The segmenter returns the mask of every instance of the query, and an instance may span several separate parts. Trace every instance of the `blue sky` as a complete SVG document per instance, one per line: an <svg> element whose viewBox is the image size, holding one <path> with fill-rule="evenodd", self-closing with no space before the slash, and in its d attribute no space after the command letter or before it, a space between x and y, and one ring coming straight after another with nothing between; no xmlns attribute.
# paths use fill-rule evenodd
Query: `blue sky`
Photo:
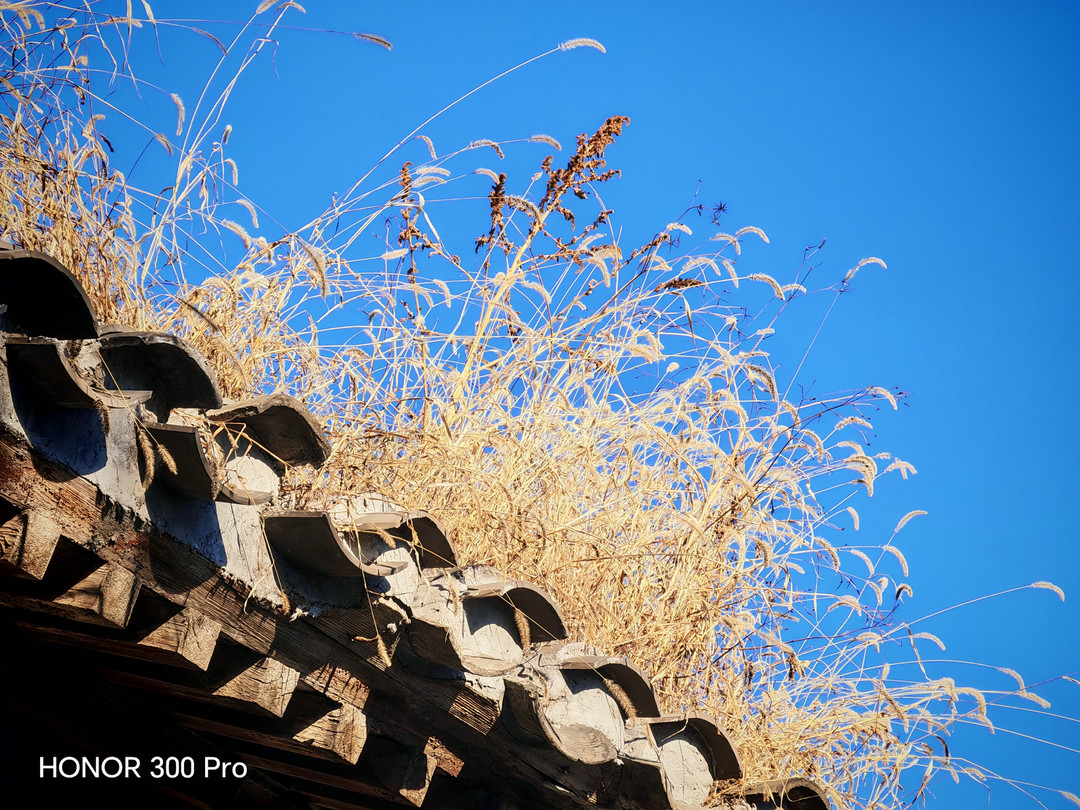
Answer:
<svg viewBox="0 0 1080 810"><path fill-rule="evenodd" d="M1080 207L1080 5L1065 3L783 3L715 2L594 4L519 2L325 4L291 20L296 26L376 33L394 42L392 53L345 36L283 30L276 50L245 77L229 115L242 192L287 224L307 221L413 127L472 86L571 37L593 37L605 44L607 54L585 48L549 57L476 94L425 130L446 150L482 137L499 140L548 133L566 144L615 113L633 119L609 157L624 173L604 194L629 242L643 241L694 203L726 202L725 227L760 226L772 244L749 249L739 269L793 281L805 247L826 240L819 276L833 281L864 256L882 256L889 268L866 267L833 311L799 378L820 394L878 384L911 392L898 414L879 413L875 442L919 468L913 481L888 480L861 509L864 535L885 534L911 509L928 510L901 534L915 594L903 618L910 619L996 591L1051 579L1069 594L1064 606L1048 590L1017 593L938 617L925 626L949 645L943 657L1013 667L1031 684L1080 670L1080 580L1071 475L1080 446L1069 405L1078 395L1076 316L1069 283L1076 276ZM996 734L958 732L951 749L1016 779L1075 790L1076 752L1036 745L1000 729ZM190 102L215 47L190 33L165 50L164 70L146 69ZM794 370L822 311L812 302L792 319L770 348L782 374ZM1007 712L996 716L999 726L1077 748L1080 724L1031 713ZM254 3L157 3L156 16L246 17ZM983 788L936 783L931 808L990 806ZM1051 712L1080 718L1080 686L1058 682L1038 691L1053 702ZM1009 687L1004 676L943 664L934 672L990 689ZM523 145L515 153L528 174L547 151L543 146ZM1002 787L993 794L1000 807L1015 806L1016 795ZM1040 792L1048 808L1072 805Z"/></svg>

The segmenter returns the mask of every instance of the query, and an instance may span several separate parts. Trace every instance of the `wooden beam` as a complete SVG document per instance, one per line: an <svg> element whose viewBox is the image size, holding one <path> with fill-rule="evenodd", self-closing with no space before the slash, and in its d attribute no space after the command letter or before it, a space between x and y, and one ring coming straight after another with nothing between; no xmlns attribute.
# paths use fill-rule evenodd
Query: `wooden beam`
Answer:
<svg viewBox="0 0 1080 810"><path fill-rule="evenodd" d="M334 701L349 704L359 709L364 707L370 694L370 687L344 667L336 663L329 662L312 671L304 674L300 677L305 685Z"/></svg>
<svg viewBox="0 0 1080 810"><path fill-rule="evenodd" d="M138 645L148 651L153 650L160 651L205 671L209 665L217 645L221 627L219 623L190 608L185 608L151 631L139 641Z"/></svg>
<svg viewBox="0 0 1080 810"><path fill-rule="evenodd" d="M440 740L433 737L428 739L424 749L425 754L434 759L438 768L453 777L457 777L464 765L464 761L447 748Z"/></svg>
<svg viewBox="0 0 1080 810"><path fill-rule="evenodd" d="M435 758L425 753L424 749L415 749L407 763L401 786L398 788L398 792L412 804L417 807L421 806L428 791L437 762Z"/></svg>
<svg viewBox="0 0 1080 810"><path fill-rule="evenodd" d="M206 717L185 713L178 713L174 715L181 724L193 730L231 739L243 741L308 757L314 757L354 765L359 758L366 736L366 726L360 713L358 718L352 718L352 723L342 723L340 715L349 711L340 707L328 713L325 717L336 716L336 724L342 728L332 732L320 729L307 733L305 729L290 737L280 728L275 730L264 725L248 723L243 726L233 722L222 722Z"/></svg>
<svg viewBox="0 0 1080 810"><path fill-rule="evenodd" d="M158 694L169 694L199 702L240 710L247 713L278 718L283 716L298 685L300 676L298 671L277 659L263 656L221 637L205 673L196 669L161 665L161 660L153 660L137 665L105 660L100 664L103 677L114 683Z"/></svg>
<svg viewBox="0 0 1080 810"><path fill-rule="evenodd" d="M405 612L391 603L373 599L369 604L359 608L327 608L307 621L331 638L347 646L360 650L364 656L383 668L389 667L400 637L397 627L409 620Z"/></svg>
<svg viewBox="0 0 1080 810"><path fill-rule="evenodd" d="M65 622L54 623L38 618L14 618L12 623L50 642L106 654L189 669L206 670L217 643L220 625L189 608L180 610L153 592L141 590L126 628L122 630L83 623L73 627ZM21 597L23 605L34 606L33 599ZM0 602L12 602L11 598L0 597Z"/></svg>
<svg viewBox="0 0 1080 810"><path fill-rule="evenodd" d="M441 739L434 736L423 736L411 732L393 719L401 710L394 708L401 703L383 692L374 693L365 707L365 712L370 732L393 741L388 749L385 740L379 738L371 753L375 758L390 762L397 762L399 770L404 771L404 763L413 756L413 752L419 750L434 761L434 767L452 777L458 777L466 763L460 754L465 750L458 744L452 745L459 753Z"/></svg>
<svg viewBox="0 0 1080 810"><path fill-rule="evenodd" d="M388 789L394 792L411 805L419 807L422 803L430 786L437 763L435 757L428 754L423 744L405 745L386 737L374 737L372 743L369 756L365 760L381 784Z"/></svg>
<svg viewBox="0 0 1080 810"><path fill-rule="evenodd" d="M0 523L0 562L6 574L9 570L16 573L20 571L18 563L21 556L23 540L26 527L26 519L25 514L17 512Z"/></svg>
<svg viewBox="0 0 1080 810"><path fill-rule="evenodd" d="M419 807L423 804L423 798L428 795L428 789L431 785L431 778L435 770L435 757L429 756L423 752L422 747L417 749L408 761L401 787L397 788L397 792L406 798L410 804Z"/></svg>
<svg viewBox="0 0 1080 810"><path fill-rule="evenodd" d="M59 646L8 621L0 620L0 648L17 652L18 666L0 666L0 733L5 743L3 796L35 796L34 807L178 807L182 798L184 807L239 807L269 810L296 810L295 800L282 786L273 784L260 773L228 779L150 779L151 757L190 757L201 766L209 755L227 761L234 758L228 748L218 747L178 726L161 708L174 698L170 692L163 701L104 682L97 666L100 659L92 653ZM67 756L137 758L143 779L40 779L39 763Z"/></svg>
<svg viewBox="0 0 1080 810"><path fill-rule="evenodd" d="M359 758L367 738L367 725L366 718L361 710L346 704L333 709L293 735L293 740L334 754L350 764L355 764Z"/></svg>
<svg viewBox="0 0 1080 810"><path fill-rule="evenodd" d="M61 536L49 515L25 513L4 524L8 540L17 540L18 548L8 544L9 557L16 565L25 564L29 572L17 567L4 566L22 576L9 581L0 593L0 603L18 609L111 628L125 628L135 603L140 585L136 577L127 567L106 561L83 546ZM20 522L23 527L19 541Z"/></svg>
<svg viewBox="0 0 1080 810"><path fill-rule="evenodd" d="M258 706L278 717L283 716L299 680L299 672L274 658L265 657L245 668L212 691L215 697L224 698Z"/></svg>
<svg viewBox="0 0 1080 810"><path fill-rule="evenodd" d="M139 584L134 574L126 568L106 562L52 601L59 608L61 613L74 620L116 627L126 626L137 597Z"/></svg>
<svg viewBox="0 0 1080 810"><path fill-rule="evenodd" d="M314 757L342 764L355 765L361 754L368 736L367 719L356 706L336 704L323 695L305 688L297 688L284 715L280 718L254 715L230 710L217 705L204 709L196 704L178 708L174 715L186 726L220 736L258 744L306 757Z"/></svg>
<svg viewBox="0 0 1080 810"><path fill-rule="evenodd" d="M16 574L39 580L43 579L60 536L60 530L52 520L43 514L34 512L16 515L0 527L0 560Z"/></svg>

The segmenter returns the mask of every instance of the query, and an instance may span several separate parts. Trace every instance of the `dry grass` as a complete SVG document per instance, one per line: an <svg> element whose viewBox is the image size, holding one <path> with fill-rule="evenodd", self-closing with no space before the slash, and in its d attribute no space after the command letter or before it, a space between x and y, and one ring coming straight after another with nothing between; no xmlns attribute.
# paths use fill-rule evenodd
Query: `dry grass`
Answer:
<svg viewBox="0 0 1080 810"><path fill-rule="evenodd" d="M141 194L109 165L109 147L93 116L103 106L94 59L111 52L119 65L137 19L109 19L89 5L67 29L23 6L2 3L4 43L0 239L49 253L77 271L102 319L182 334L206 355L230 398L283 389L307 402L327 426L335 452L320 475L293 470L288 495L296 507L375 490L410 508L431 510L450 529L463 561L490 564L545 587L563 607L573 635L639 662L651 673L665 710L703 709L730 730L751 782L797 774L823 781L836 808L901 808L919 796L936 772L968 770L945 749L941 735L954 723L986 719L987 696L926 675L919 654L935 638L914 632L893 613L905 590L906 564L891 540L835 550L825 539L831 524L858 519L850 499L888 475L906 477L914 468L886 454L870 455L860 438L876 408L897 406L893 394L877 387L814 402L790 401L772 371L763 340L789 302L804 294L805 271L790 285L738 268L743 242L765 237L756 227L699 240L683 222L671 223L644 246L619 246L596 191L615 175L605 160L627 119L611 118L560 162L551 157L523 189L490 171L489 218L466 260L454 255L433 222L430 201L449 184L478 183L474 172L452 174L472 148L507 146L480 141L442 155L426 137L413 132L375 166L420 137L427 161L377 183L370 172L323 214L298 230L267 235L257 227L257 210L234 191L221 110L267 31L246 28L225 49L237 61L197 116L169 98L179 134L159 137L176 157L170 191ZM200 269L184 253L202 228L243 244L243 258ZM751 327L732 298L756 282L772 289L773 301ZM397 223L379 256L360 255L358 238L390 214ZM867 259L822 294L837 296ZM1022 684L1003 696L1032 697Z"/></svg>

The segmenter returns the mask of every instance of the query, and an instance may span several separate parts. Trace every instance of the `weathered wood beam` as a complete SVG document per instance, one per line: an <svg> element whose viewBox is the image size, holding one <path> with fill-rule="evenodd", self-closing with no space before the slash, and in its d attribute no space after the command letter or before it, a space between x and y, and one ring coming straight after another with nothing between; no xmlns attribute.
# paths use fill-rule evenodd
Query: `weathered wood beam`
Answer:
<svg viewBox="0 0 1080 810"><path fill-rule="evenodd" d="M435 757L428 755L425 750L417 748L413 751L407 763L398 792L416 807L420 807L423 803L429 788L437 763Z"/></svg>
<svg viewBox="0 0 1080 810"><path fill-rule="evenodd" d="M405 612L389 601L372 600L368 605L358 608L329 608L309 620L313 626L333 639L351 648L361 651L365 657L376 657L386 666L390 666L401 636L399 631L401 623L407 620Z"/></svg>
<svg viewBox="0 0 1080 810"><path fill-rule="evenodd" d="M103 625L80 623L76 625L13 615L12 622L49 641L101 653L191 669L206 670L215 649L221 628L219 624L190 608L179 608L153 592L143 589L137 598L126 628L114 628ZM0 597L0 601L32 609L41 606L29 597L7 594ZM51 603L46 603L54 616L58 612Z"/></svg>
<svg viewBox="0 0 1080 810"><path fill-rule="evenodd" d="M75 620L116 627L126 626L138 594L139 584L134 574L124 567L106 562L52 601L60 613Z"/></svg>
<svg viewBox="0 0 1080 810"><path fill-rule="evenodd" d="M259 655L234 643L218 643L205 673L193 668L162 667L159 662L120 665L108 659L99 662L103 676L112 682L158 694L171 694L196 701L278 718L283 716L298 685L300 673L278 659Z"/></svg>
<svg viewBox="0 0 1080 810"><path fill-rule="evenodd" d="M247 722L243 725L233 722L225 722L202 716L178 712L175 717L183 725L194 730L232 739L244 741L304 756L354 764L359 759L367 734L366 723L362 713L352 707L338 706L311 724L290 735L286 726Z"/></svg>
<svg viewBox="0 0 1080 810"><path fill-rule="evenodd" d="M349 704L338 704L307 688L297 688L284 715L280 718L247 714L215 706L206 708L193 704L179 707L174 715L186 726L220 736L255 743L307 757L317 757L333 762L354 765L360 756L368 736L367 720L360 707Z"/></svg>
<svg viewBox="0 0 1080 810"><path fill-rule="evenodd" d="M214 696L257 706L278 717L283 715L296 688L299 678L299 672L276 659L267 657L258 660L227 679L211 692Z"/></svg>
<svg viewBox="0 0 1080 810"><path fill-rule="evenodd" d="M393 791L410 804L417 807L423 804L424 799L430 786L437 763L436 758L427 753L425 744L404 745L397 741L383 737L375 738L368 761L379 782L388 789Z"/></svg>
<svg viewBox="0 0 1080 810"><path fill-rule="evenodd" d="M0 526L0 562L13 573L38 580L44 577L60 536L60 530L51 519L41 513L24 513L15 516Z"/></svg>
<svg viewBox="0 0 1080 810"><path fill-rule="evenodd" d="M353 706L343 704L326 713L293 735L292 739L301 744L310 746L315 749L330 752L350 764L355 764L359 758L367 738L367 725L366 718L362 711Z"/></svg>
<svg viewBox="0 0 1080 810"><path fill-rule="evenodd" d="M464 759L458 754L463 750L458 744L448 745L444 740L434 736L429 736L431 728L425 729L426 735L415 733L393 719L401 714L400 700L380 691L372 694L365 706L365 715L371 732L394 741L389 751L396 754L405 750L409 751L422 750L424 754L434 760L435 767L447 775L455 778L459 776L465 764ZM385 746L381 752L376 750L374 756L388 756Z"/></svg>
<svg viewBox="0 0 1080 810"><path fill-rule="evenodd" d="M335 663L327 663L312 671L303 673L300 678L306 686L334 701L346 703L358 708L363 708L370 694L370 687L344 667Z"/></svg>
<svg viewBox="0 0 1080 810"><path fill-rule="evenodd" d="M164 661L174 658L205 671L208 667L215 651L221 630L221 624L191 608L184 608L141 638L137 643L145 652L158 651L164 654ZM162 656L150 654L148 658L161 660Z"/></svg>
<svg viewBox="0 0 1080 810"><path fill-rule="evenodd" d="M457 777L460 773L464 765L464 761L450 750L446 746L441 740L431 737L426 743L424 749L425 754L434 759L437 767L450 776Z"/></svg>
<svg viewBox="0 0 1080 810"><path fill-rule="evenodd" d="M24 610L112 628L123 628L127 623L139 593L139 582L130 567L105 560L88 548L90 542L82 543L68 537L64 530L64 507L69 505L60 494L50 510L28 509L15 498L5 499L7 510L16 509L20 511L3 524L0 534L4 553L0 572L16 575L0 591L0 604ZM96 515L89 519L96 523L100 516ZM33 482L24 484L33 491Z"/></svg>

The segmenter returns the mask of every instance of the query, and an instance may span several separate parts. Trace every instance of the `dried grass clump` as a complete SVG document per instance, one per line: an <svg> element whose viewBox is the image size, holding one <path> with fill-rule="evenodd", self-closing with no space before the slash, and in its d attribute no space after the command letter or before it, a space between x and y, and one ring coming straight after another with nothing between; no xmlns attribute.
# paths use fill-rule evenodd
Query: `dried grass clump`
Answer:
<svg viewBox="0 0 1080 810"><path fill-rule="evenodd" d="M121 50L137 18L105 18L88 5L77 24L45 19L26 6L0 3L4 33L0 239L49 253L77 271L102 319L182 334L207 356L230 398L283 389L305 401L327 424L334 455L319 475L292 470L287 495L296 508L375 490L406 507L432 511L449 528L464 562L489 564L545 587L562 606L573 635L646 667L667 710L704 709L730 730L751 783L799 774L823 781L836 808L901 808L920 796L938 770L974 772L952 759L941 735L955 722L988 721L983 694L925 674L918 650L934 640L895 618L908 567L891 541L835 549L825 537L837 519L859 519L849 500L887 474L915 472L909 463L867 450L859 432L882 404L896 408L896 395L878 387L816 401L791 400L763 346L780 313L805 291L808 269L786 286L762 273L741 274L737 265L746 238L767 239L757 227L714 236L695 245L689 222L673 222L640 247L618 245L608 211L595 205L595 190L618 173L607 166L607 152L629 121L610 117L593 135L581 135L565 164L548 155L530 184L511 193L508 177L486 169L452 174L461 154L491 141L476 141L441 157L428 137L411 132L377 167L417 136L428 159L375 183L370 172L323 214L297 231L268 234L258 227L257 210L235 191L220 114L240 75L269 36L238 37L226 48L239 64L208 112L190 116L175 98L179 135L159 138L175 157L174 183L162 194L141 194L114 170L95 110L103 105L87 55ZM433 221L431 203L444 184L476 183L488 176L487 222L471 245L443 239ZM773 299L753 327L732 295L743 279L770 287ZM358 256L359 237L390 215L397 223L378 256ZM212 263L218 233L242 256ZM905 645L911 661L896 678L883 655L902 660ZM843 290L867 259L830 291ZM598 42L574 39L552 52ZM740 787L724 785L717 801Z"/></svg>

